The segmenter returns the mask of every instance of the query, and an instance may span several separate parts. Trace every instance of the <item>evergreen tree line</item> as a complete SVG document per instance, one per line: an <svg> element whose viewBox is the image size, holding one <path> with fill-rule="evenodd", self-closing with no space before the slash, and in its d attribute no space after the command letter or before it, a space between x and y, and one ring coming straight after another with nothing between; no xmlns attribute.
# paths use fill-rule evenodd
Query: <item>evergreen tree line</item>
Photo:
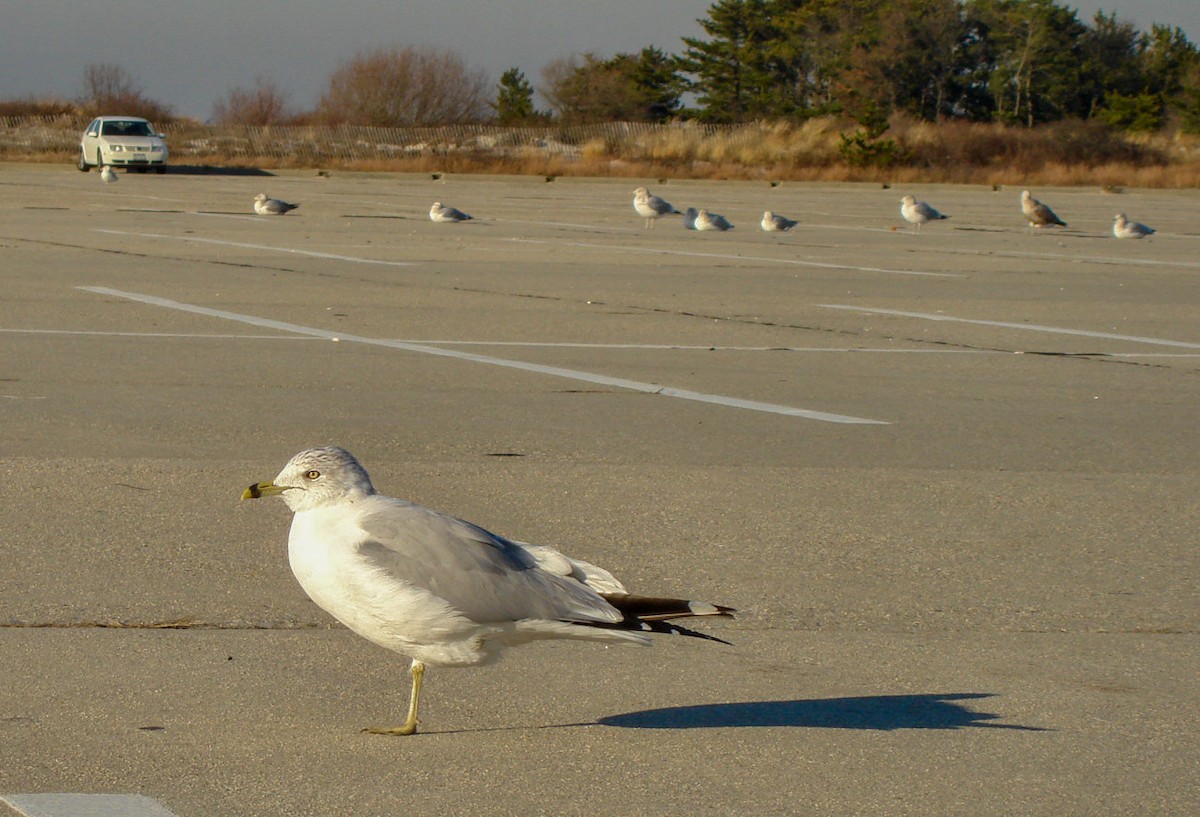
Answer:
<svg viewBox="0 0 1200 817"><path fill-rule="evenodd" d="M571 123L617 120L660 121L675 118L727 123L834 115L849 116L872 129L896 111L924 120L996 121L1029 126L1068 118L1097 119L1126 130L1156 130L1171 122L1200 133L1200 52L1179 27L1153 25L1147 34L1112 14L1098 13L1090 23L1080 22L1074 9L1054 0L718 0L700 22L706 37L684 37L682 52L673 56L653 47L604 59L591 54L546 66L542 91L555 116ZM518 69L504 75L494 107L501 122L534 119L532 87Z"/></svg>

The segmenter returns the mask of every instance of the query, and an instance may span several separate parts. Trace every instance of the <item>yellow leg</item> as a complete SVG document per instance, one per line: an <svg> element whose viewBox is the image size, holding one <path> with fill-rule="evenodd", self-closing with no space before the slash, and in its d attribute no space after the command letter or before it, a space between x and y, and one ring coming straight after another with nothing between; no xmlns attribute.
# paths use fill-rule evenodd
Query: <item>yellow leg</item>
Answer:
<svg viewBox="0 0 1200 817"><path fill-rule="evenodd" d="M405 736L414 734L417 730L418 720L417 716L419 699L425 668L425 664L414 659L411 666L412 686L408 715L404 724L400 726L391 728L367 728L362 731L373 734Z"/></svg>

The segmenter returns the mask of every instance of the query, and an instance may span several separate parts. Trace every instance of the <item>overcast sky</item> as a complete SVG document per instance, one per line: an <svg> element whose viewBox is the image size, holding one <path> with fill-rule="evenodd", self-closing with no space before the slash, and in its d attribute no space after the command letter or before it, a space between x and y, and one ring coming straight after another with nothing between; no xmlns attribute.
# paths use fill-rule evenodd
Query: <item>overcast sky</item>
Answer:
<svg viewBox="0 0 1200 817"><path fill-rule="evenodd" d="M360 50L393 45L426 45L455 51L471 65L484 70L493 84L507 67L520 67L536 87L543 65L557 58L590 51L605 57L654 45L670 53L680 52L680 37L703 35L695 20L705 17L712 0L348 0L210 0L176 3L163 0L0 0L0 100L36 96L77 97L85 65L115 62L131 74L151 97L184 115L207 119L215 102L234 87L251 87L258 75L274 81L300 110L313 107L333 69ZM1114 12L1147 31L1153 21L1183 28L1191 41L1200 45L1200 0L1081 0L1071 4L1087 22L1098 8Z"/></svg>

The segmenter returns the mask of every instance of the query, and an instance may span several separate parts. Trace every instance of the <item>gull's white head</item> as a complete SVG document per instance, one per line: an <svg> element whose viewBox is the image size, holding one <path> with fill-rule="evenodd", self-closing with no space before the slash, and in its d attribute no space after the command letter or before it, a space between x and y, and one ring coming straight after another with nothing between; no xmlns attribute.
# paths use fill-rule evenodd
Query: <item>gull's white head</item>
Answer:
<svg viewBox="0 0 1200 817"><path fill-rule="evenodd" d="M298 512L344 502L352 502L374 494L375 490L366 471L351 453L340 447L326 446L305 450L295 455L272 481L252 484L242 495L243 500L266 496L279 495L293 512Z"/></svg>

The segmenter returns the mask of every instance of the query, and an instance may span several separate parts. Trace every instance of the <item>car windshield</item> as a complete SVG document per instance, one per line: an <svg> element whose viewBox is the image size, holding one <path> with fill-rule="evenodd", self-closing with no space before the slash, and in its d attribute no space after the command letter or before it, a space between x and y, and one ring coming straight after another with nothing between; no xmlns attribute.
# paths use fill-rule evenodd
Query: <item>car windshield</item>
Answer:
<svg viewBox="0 0 1200 817"><path fill-rule="evenodd" d="M101 134L108 136L137 136L146 137L154 135L149 123L144 121L122 120L106 121L102 125Z"/></svg>

